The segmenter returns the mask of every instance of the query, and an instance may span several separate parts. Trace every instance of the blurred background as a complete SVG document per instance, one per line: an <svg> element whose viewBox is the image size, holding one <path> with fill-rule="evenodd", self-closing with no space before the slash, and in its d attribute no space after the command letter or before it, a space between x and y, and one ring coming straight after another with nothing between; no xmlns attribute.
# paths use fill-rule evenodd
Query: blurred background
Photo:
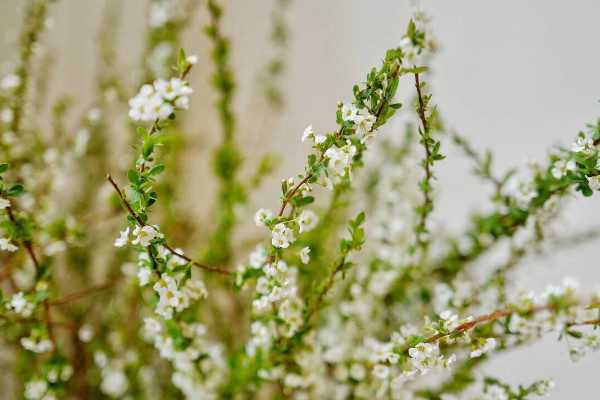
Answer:
<svg viewBox="0 0 600 400"><path fill-rule="evenodd" d="M564 1L507 0L502 2L444 1L423 2L439 49L424 76L448 130L462 134L478 149L491 149L495 156L495 169L500 172L523 164L527 157L542 159L553 145L569 146L576 134L600 115L600 54L596 49L600 34L600 3L594 0ZM252 205L276 208L280 180L300 173L309 147L299 141L305 127L312 123L316 133L334 130L336 102L352 100L352 85L362 81L371 67L378 64L386 49L397 46L408 22L410 3L396 0L361 1L357 0L292 0L284 15L290 35L285 54L285 68L281 84L284 108L266 112L257 100L257 76L273 49L268 38L273 1L224 1L223 32L232 40L232 61L239 87L234 100L238 118L239 139L250 161L269 150L283 155L276 173L266 178L258 195L254 195ZM62 0L50 9L53 27L45 35L43 51L53 54L52 73L47 77L50 96L70 95L76 102L72 119L92 103L98 51L98 32L105 4L103 0ZM211 214L214 189L210 169L210 153L218 141L216 115L212 107L216 97L207 80L213 69L208 57L208 40L201 30L209 19L205 9L199 6L181 43L189 54L197 54L201 60L190 78L194 91L185 123L192 134L188 135L182 155L187 184L182 195L200 226ZM551 336L532 346L503 354L483 367L487 374L516 384L543 378L553 377L557 385L550 397L557 399L593 399L600 354L590 354L577 363L570 362L566 346ZM456 232L467 223L470 212L481 208L490 191L470 174L471 166L455 147L442 139L443 153L450 157L437 165L435 189L438 205L433 216L434 223ZM577 277L585 290L600 285L600 272L597 259L599 241L556 252L552 257L530 258L517 279L519 287L542 291L546 285L560 282L563 276ZM142 0L123 0L118 16L120 26L116 44L119 69L124 80L132 79L143 51L143 28L148 13L147 2ZM19 25L20 0L0 1L0 77L12 70ZM596 195L593 199L572 198L562 221L565 231L597 226L600 221ZM410 81L398 90L405 102L413 94ZM116 134L133 134L124 129Z"/></svg>

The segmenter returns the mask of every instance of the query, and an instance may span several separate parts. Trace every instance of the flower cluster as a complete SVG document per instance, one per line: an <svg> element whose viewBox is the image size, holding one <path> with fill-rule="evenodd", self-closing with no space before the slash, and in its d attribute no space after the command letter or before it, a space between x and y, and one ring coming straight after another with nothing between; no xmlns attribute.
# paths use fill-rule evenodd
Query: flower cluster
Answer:
<svg viewBox="0 0 600 400"><path fill-rule="evenodd" d="M193 92L192 88L186 82L179 78L174 77L169 80L157 79L152 85L146 84L142 86L139 93L134 97L129 100L130 109L129 114L130 118L135 121L154 121L158 119L164 119L168 117L177 109L187 109L189 106L189 99L188 95Z"/></svg>

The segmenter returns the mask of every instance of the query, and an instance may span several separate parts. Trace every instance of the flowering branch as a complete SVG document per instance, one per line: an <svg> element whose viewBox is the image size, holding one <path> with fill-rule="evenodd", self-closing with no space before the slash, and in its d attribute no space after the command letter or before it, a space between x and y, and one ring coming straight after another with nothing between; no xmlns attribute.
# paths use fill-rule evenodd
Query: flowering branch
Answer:
<svg viewBox="0 0 600 400"><path fill-rule="evenodd" d="M57 350L56 342L52 326L50 310L50 306L47 297L42 300L45 325L47 325L48 337L52 344L52 350L53 354L56 354ZM21 239L21 241L34 265L38 279L41 278L42 270L40 263L35 253L31 241L25 237ZM23 229L13 214L12 208L10 205L5 208L10 221L17 230Z"/></svg>
<svg viewBox="0 0 600 400"><path fill-rule="evenodd" d="M227 270L205 265L195 261L174 249L165 242L161 245L164 247L172 254L185 260L190 263L196 267L223 275L231 275L232 273ZM134 212L129 202L125 199L121 190L116 183L108 173L106 178L110 183L118 195L121 202L130 215L134 218L141 227L149 226Z"/></svg>
<svg viewBox="0 0 600 400"><path fill-rule="evenodd" d="M426 116L427 109L431 96L423 96L422 89L426 84L419 81L419 72L415 72L414 75L418 98L418 105L417 110L422 125L419 129L419 133L421 137L421 143L425 151L425 157L422 161L422 165L425 172L425 177L420 183L420 189L423 193L423 203L416 208L418 215L418 222L415 228L416 236L416 246L421 248L423 252L421 256L425 258L425 252L429 242L422 236L428 232L426 227L427 219L433 208L431 193L432 190L431 183L434 177L431 168L435 161L441 160L446 157L439 154L440 142L436 142L431 136L430 125Z"/></svg>

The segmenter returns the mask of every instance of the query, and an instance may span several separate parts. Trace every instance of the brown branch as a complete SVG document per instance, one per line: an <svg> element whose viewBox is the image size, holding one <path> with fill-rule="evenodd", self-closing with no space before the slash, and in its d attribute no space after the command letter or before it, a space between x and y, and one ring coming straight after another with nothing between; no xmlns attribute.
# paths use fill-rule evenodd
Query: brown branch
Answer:
<svg viewBox="0 0 600 400"><path fill-rule="evenodd" d="M429 128L427 123L427 119L425 115L425 109L419 78L419 74L415 72L415 85L417 90L419 105L419 114L423 128L423 136L422 134L423 145L426 153L426 157L424 161L425 179L428 184L432 179L432 173L430 167L430 163L431 153L428 141L429 137ZM426 222L432 202L429 192L429 188L424 186L422 190L424 195L423 204L419 218L417 234L417 245L423 246L422 232L423 234L426 230Z"/></svg>
<svg viewBox="0 0 600 400"><path fill-rule="evenodd" d="M106 290L112 287L122 276L121 274L111 278L104 282L99 283L77 292L72 293L61 298L56 299L49 302L51 306L63 305L71 302L79 300L101 291Z"/></svg>
<svg viewBox="0 0 600 400"><path fill-rule="evenodd" d="M333 285L336 276L342 270L345 263L345 256L331 274L327 281L325 285L319 294L312 309L308 312L303 325L306 326L309 322L314 313L318 311L324 298L331 289Z"/></svg>
<svg viewBox="0 0 600 400"><path fill-rule="evenodd" d="M44 312L44 317L45 323L47 327L48 333L49 338L53 345L53 354L56 354L57 348L53 330L52 325L49 302L47 298L44 298L42 301ZM23 238L21 241L22 244L26 249L34 265L36 272L37 277L40 278L41 270L40 263L33 249L32 243L27 239ZM6 208L7 213L12 224L18 229L20 226L14 215L11 207L10 206Z"/></svg>
<svg viewBox="0 0 600 400"><path fill-rule="evenodd" d="M172 254L185 260L190 263L196 267L223 275L230 275L233 273L228 270L210 266L205 265L197 262L175 250L169 245L165 242L162 246L166 249ZM143 222L141 218L135 213L130 205L125 198L121 190L117 184L108 173L106 178L111 184L117 193L123 205L131 216L136 220L141 227L148 225Z"/></svg>
<svg viewBox="0 0 600 400"><path fill-rule="evenodd" d="M482 323L493 321L499 318L510 315L515 314L520 312L520 310L514 309L502 309L476 318L471 321L462 324L447 333L438 333L424 340L423 343L432 343L444 337L446 337L458 332L462 332L467 331ZM568 322L564 325L568 327L572 326L591 325L595 325L600 324L600 319L595 319L579 322ZM528 311L534 313L547 310L553 310L557 307L554 305L545 305L541 306L535 307ZM403 353L407 354L410 348L406 348Z"/></svg>

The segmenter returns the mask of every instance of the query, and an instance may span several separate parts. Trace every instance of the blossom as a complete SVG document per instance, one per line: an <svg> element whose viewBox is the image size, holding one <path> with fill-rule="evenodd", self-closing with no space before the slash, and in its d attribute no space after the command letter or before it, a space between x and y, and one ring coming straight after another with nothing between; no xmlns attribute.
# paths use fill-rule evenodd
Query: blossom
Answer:
<svg viewBox="0 0 600 400"><path fill-rule="evenodd" d="M11 307L17 314L21 314L25 317L30 317L34 309L35 305L25 299L24 293L21 291L14 295L9 303L9 307Z"/></svg>
<svg viewBox="0 0 600 400"><path fill-rule="evenodd" d="M342 148L340 148L333 146L326 150L324 155L329 161L328 165L330 169L332 169L334 173L340 176L345 176L350 170L353 158L356 153L356 147L353 145L347 145Z"/></svg>
<svg viewBox="0 0 600 400"><path fill-rule="evenodd" d="M53 343L48 339L43 339L36 337L31 336L27 338L21 338L20 342L25 349L31 351L35 353L43 353L51 351L53 348Z"/></svg>
<svg viewBox="0 0 600 400"><path fill-rule="evenodd" d="M596 175L594 176L586 176L590 189L595 190L599 190L600 188L600 175Z"/></svg>
<svg viewBox="0 0 600 400"><path fill-rule="evenodd" d="M198 61L198 56L196 55L190 55L186 57L186 62L192 65L195 65Z"/></svg>
<svg viewBox="0 0 600 400"><path fill-rule="evenodd" d="M6 208L11 206L11 204L9 200L4 198L0 198L0 209L6 209Z"/></svg>
<svg viewBox="0 0 600 400"><path fill-rule="evenodd" d="M271 219L273 217L273 213L270 209L261 208L255 213L254 218L254 223L258 226L264 225L264 221L267 220Z"/></svg>
<svg viewBox="0 0 600 400"><path fill-rule="evenodd" d="M257 269L261 268L266 261L267 257L266 250L264 246L265 245L259 244L255 247L255 249L249 256L249 263L251 267Z"/></svg>
<svg viewBox="0 0 600 400"><path fill-rule="evenodd" d="M172 319L174 308L183 302L183 294L179 289L175 280L171 277L163 273L160 280L154 284L153 289L159 294L159 300L156 306L155 312L166 319Z"/></svg>
<svg viewBox="0 0 600 400"><path fill-rule="evenodd" d="M496 347L496 340L493 338L488 338L483 341L483 343L478 343L478 346L473 349L470 354L470 357L473 358L479 357L484 354L492 350Z"/></svg>
<svg viewBox="0 0 600 400"><path fill-rule="evenodd" d="M410 69L419 64L421 59L420 54L420 48L414 44L411 38L404 36L400 42L400 47L402 51L402 67L406 69Z"/></svg>
<svg viewBox="0 0 600 400"><path fill-rule="evenodd" d="M127 390L129 386L127 377L121 369L112 367L110 368L102 369L102 381L100 385L100 388L102 392L110 396L115 398L119 398L123 396Z"/></svg>
<svg viewBox="0 0 600 400"><path fill-rule="evenodd" d="M184 81L178 78L173 77L168 81L158 78L154 83L154 87L157 93L164 99L168 100L172 100L179 96L183 96L191 94L193 92L192 88L187 85Z"/></svg>
<svg viewBox="0 0 600 400"><path fill-rule="evenodd" d="M129 242L129 235L130 227L127 227L125 231L121 231L120 233L120 237L116 239L114 245L117 247L121 247L125 245Z"/></svg>
<svg viewBox="0 0 600 400"><path fill-rule="evenodd" d="M178 78L172 78L168 81L163 79L157 79L153 85L146 84L141 87L139 93L128 101L130 106L129 117L136 121L152 121L166 118L174 112L175 108L187 109L189 102L187 96L193 92L192 88L184 81Z"/></svg>
<svg viewBox="0 0 600 400"><path fill-rule="evenodd" d="M299 256L303 264L308 264L308 263L310 260L310 255L309 257L310 249L309 247L305 247L299 252Z"/></svg>
<svg viewBox="0 0 600 400"><path fill-rule="evenodd" d="M309 231L315 228L318 223L319 219L317 215L313 211L309 210L303 210L301 214L298 219L299 232Z"/></svg>
<svg viewBox="0 0 600 400"><path fill-rule="evenodd" d="M48 383L44 380L38 379L36 380L31 380L25 384L25 398L29 400L38 400L44 398L46 393L48 389Z"/></svg>
<svg viewBox="0 0 600 400"><path fill-rule="evenodd" d="M361 112L356 116L354 120L357 126L356 134L363 137L363 140L366 135L370 132L373 126L376 121L376 117L368 113L361 110ZM362 144L364 142L361 140Z"/></svg>
<svg viewBox="0 0 600 400"><path fill-rule="evenodd" d="M317 134L314 138L314 140L316 144L320 144L324 143L327 139L327 136L321 134Z"/></svg>
<svg viewBox="0 0 600 400"><path fill-rule="evenodd" d="M173 19L175 11L173 5L170 1L164 1L160 1L152 2L150 6L149 25L154 28L159 28L163 26Z"/></svg>
<svg viewBox="0 0 600 400"><path fill-rule="evenodd" d="M304 142L307 138L314 137L314 134L312 124L308 126L303 133L301 141Z"/></svg>
<svg viewBox="0 0 600 400"><path fill-rule="evenodd" d="M576 167L576 162L573 160L565 161L567 160L559 160L554 163L551 172L555 179L560 179L567 174L568 171L575 171Z"/></svg>
<svg viewBox="0 0 600 400"><path fill-rule="evenodd" d="M361 381L365 378L366 374L366 372L365 368L362 364L356 363L354 363L350 368L349 373L350 377L355 380L357 381Z"/></svg>
<svg viewBox="0 0 600 400"><path fill-rule="evenodd" d="M508 400L509 398L508 394L507 394L505 389L503 387L493 384L495 385L491 385L487 386L485 395L484 400Z"/></svg>
<svg viewBox="0 0 600 400"><path fill-rule="evenodd" d="M146 225L142 227L138 226L134 229L133 234L137 237L132 240L132 244L136 245L139 243L140 246L145 247L149 246L152 240L159 236L159 233L154 227L149 225Z"/></svg>
<svg viewBox="0 0 600 400"><path fill-rule="evenodd" d="M21 80L20 76L14 73L11 73L7 75L0 81L0 88L8 90L13 89L19 86L21 82Z"/></svg>
<svg viewBox="0 0 600 400"><path fill-rule="evenodd" d="M286 227L283 223L279 223L273 228L272 235L272 243L275 247L284 248L288 248L289 244L295 241L292 230Z"/></svg>
<svg viewBox="0 0 600 400"><path fill-rule="evenodd" d="M577 153L581 153L586 156L591 156L597 153L597 149L595 145L594 146L593 140L588 138L578 137L576 141L572 145L571 150Z"/></svg>
<svg viewBox="0 0 600 400"><path fill-rule="evenodd" d="M381 364L376 364L373 368L372 372L374 377L377 379L382 380L388 379L390 374L390 370L389 367Z"/></svg>
<svg viewBox="0 0 600 400"><path fill-rule="evenodd" d="M146 286L149 282L152 275L152 272L150 268L144 267L142 267L138 269L137 276L139 283L140 287Z"/></svg>
<svg viewBox="0 0 600 400"><path fill-rule="evenodd" d="M409 356L411 357L411 361L414 367L420 370L422 374L426 374L432 367L436 365L439 361L436 357L439 353L439 348L437 344L425 343L419 343L414 347L409 349Z"/></svg>
<svg viewBox="0 0 600 400"><path fill-rule="evenodd" d="M78 331L78 337L81 341L85 343L89 343L92 339L94 334L94 330L92 326L88 324L83 324Z"/></svg>
<svg viewBox="0 0 600 400"><path fill-rule="evenodd" d="M3 250L13 252L14 252L19 249L18 248L16 245L11 244L7 238L0 238L0 249Z"/></svg>
<svg viewBox="0 0 600 400"><path fill-rule="evenodd" d="M358 108L352 103L347 103L343 105L341 110L342 118L345 121L350 121L354 122L358 112Z"/></svg>

